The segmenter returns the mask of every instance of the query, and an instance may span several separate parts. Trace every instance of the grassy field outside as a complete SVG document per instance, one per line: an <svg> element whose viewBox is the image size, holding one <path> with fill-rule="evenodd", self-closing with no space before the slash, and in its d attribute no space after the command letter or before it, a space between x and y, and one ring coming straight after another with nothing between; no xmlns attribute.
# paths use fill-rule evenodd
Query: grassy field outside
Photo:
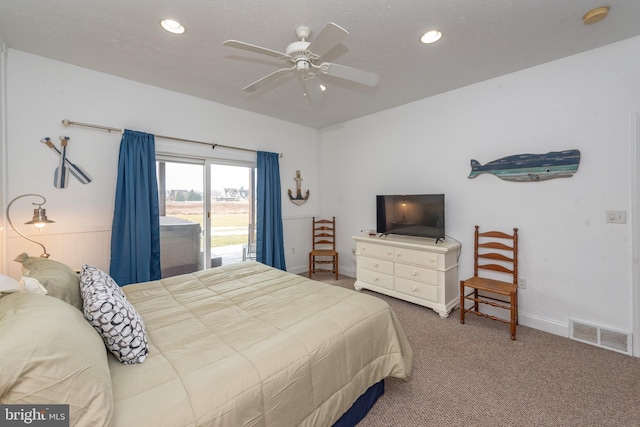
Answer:
<svg viewBox="0 0 640 427"><path fill-rule="evenodd" d="M212 247L227 246L247 243L248 239L249 213L249 204L248 200L241 200L239 201L212 201L211 226L211 233ZM204 229L203 218L203 202L192 202L194 201L183 202L167 201L166 208L166 216L176 217L189 221L199 223L202 229Z"/></svg>

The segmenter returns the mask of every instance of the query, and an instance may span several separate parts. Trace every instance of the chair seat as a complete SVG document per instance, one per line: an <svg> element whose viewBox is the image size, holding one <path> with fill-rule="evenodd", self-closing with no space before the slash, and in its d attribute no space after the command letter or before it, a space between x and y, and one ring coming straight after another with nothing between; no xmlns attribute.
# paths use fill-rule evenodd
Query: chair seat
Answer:
<svg viewBox="0 0 640 427"><path fill-rule="evenodd" d="M337 252L336 250L324 250L316 249L311 251L310 250L310 255L313 256L334 256L338 253Z"/></svg>
<svg viewBox="0 0 640 427"><path fill-rule="evenodd" d="M474 277L464 280L464 285L483 291L487 291L502 295L509 296L513 292L517 291L517 284L502 281L474 276Z"/></svg>

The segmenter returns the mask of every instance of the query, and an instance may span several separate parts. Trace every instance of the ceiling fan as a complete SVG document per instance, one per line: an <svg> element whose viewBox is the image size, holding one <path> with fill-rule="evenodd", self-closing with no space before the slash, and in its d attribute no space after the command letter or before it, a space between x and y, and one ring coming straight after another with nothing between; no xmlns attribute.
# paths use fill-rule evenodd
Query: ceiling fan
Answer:
<svg viewBox="0 0 640 427"><path fill-rule="evenodd" d="M333 23L328 23L320 33L309 43L311 31L308 27L300 26L295 30L298 40L288 45L284 53L236 40L228 40L223 42L224 45L265 55L288 61L292 66L279 69L243 88L247 92L253 92L281 78L290 73L295 73L303 85L307 97L312 105L318 105L326 102L318 75L323 74L350 81L370 86L376 86L379 80L379 76L373 72L369 72L350 67L327 62L320 62L321 58L339 44L349 33L344 29Z"/></svg>

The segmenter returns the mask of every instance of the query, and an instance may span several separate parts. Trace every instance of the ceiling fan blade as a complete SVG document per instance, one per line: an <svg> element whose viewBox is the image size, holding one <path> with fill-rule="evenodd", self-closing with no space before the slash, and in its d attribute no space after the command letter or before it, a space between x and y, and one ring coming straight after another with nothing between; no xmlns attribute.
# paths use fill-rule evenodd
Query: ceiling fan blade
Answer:
<svg viewBox="0 0 640 427"><path fill-rule="evenodd" d="M284 53L265 48L247 43L235 40L228 40L223 42L223 45L244 50L269 56L277 58L283 59L289 58L289 55Z"/></svg>
<svg viewBox="0 0 640 427"><path fill-rule="evenodd" d="M321 72L328 75L343 79L352 81L370 86L375 86L378 84L380 77L375 73L369 72L346 66L325 62L318 66Z"/></svg>
<svg viewBox="0 0 640 427"><path fill-rule="evenodd" d="M295 69L295 66L290 68L283 68L275 71L271 73L249 85L242 89L245 91L248 92L253 92L271 83L284 76L286 73Z"/></svg>
<svg viewBox="0 0 640 427"><path fill-rule="evenodd" d="M344 40L349 34L346 30L333 23L328 23L324 28L311 42L307 49L307 50L320 57L327 53Z"/></svg>
<svg viewBox="0 0 640 427"><path fill-rule="evenodd" d="M303 84L305 91L307 97L312 105L320 105L325 103L325 97L320 84L320 80L315 77L303 80Z"/></svg>

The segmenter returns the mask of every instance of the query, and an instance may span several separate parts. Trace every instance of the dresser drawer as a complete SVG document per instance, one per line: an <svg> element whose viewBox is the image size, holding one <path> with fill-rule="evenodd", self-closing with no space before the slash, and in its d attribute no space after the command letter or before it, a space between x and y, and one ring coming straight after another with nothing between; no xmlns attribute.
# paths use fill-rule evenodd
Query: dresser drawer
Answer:
<svg viewBox="0 0 640 427"><path fill-rule="evenodd" d="M395 248L395 253L394 260L398 262L403 262L421 265L432 268L437 268L437 254L432 252L428 252L416 250L401 248Z"/></svg>
<svg viewBox="0 0 640 427"><path fill-rule="evenodd" d="M395 290L399 292L423 299L436 302L438 301L438 286L413 281L398 277L395 278Z"/></svg>
<svg viewBox="0 0 640 427"><path fill-rule="evenodd" d="M379 245L362 242L357 242L357 251L358 255L389 259L392 260L394 251L392 247L387 246L383 245Z"/></svg>
<svg viewBox="0 0 640 427"><path fill-rule="evenodd" d="M425 283L433 285L437 285L437 270L405 264L397 263L395 265L395 276L411 280Z"/></svg>
<svg viewBox="0 0 640 427"><path fill-rule="evenodd" d="M360 281L389 289L394 289L394 279L392 275L390 275L378 272L365 269L358 266L357 271L357 279Z"/></svg>
<svg viewBox="0 0 640 427"><path fill-rule="evenodd" d="M378 272L390 275L393 275L394 269L394 265L392 261L388 261L375 258L365 257L367 256L358 257L358 268L363 268L369 270Z"/></svg>

